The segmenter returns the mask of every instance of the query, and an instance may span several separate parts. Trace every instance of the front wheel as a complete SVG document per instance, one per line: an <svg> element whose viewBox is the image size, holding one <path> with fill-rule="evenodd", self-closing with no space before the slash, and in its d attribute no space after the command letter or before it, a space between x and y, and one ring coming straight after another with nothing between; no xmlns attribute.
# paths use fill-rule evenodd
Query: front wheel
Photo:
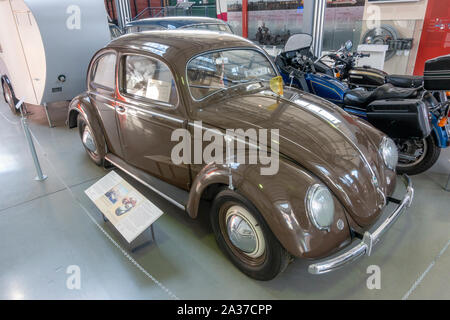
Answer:
<svg viewBox="0 0 450 320"><path fill-rule="evenodd" d="M285 269L289 261L289 255L273 234L256 208L245 198L231 190L225 189L218 193L213 202L210 216L212 227L214 231L217 243L237 268L250 277L259 280L270 280L274 278Z"/></svg>
<svg viewBox="0 0 450 320"><path fill-rule="evenodd" d="M401 174L415 175L424 172L430 168L435 164L439 157L441 149L437 144L437 142L433 134L424 139L415 139L401 140L395 141L399 150L399 162L397 166L397 172Z"/></svg>

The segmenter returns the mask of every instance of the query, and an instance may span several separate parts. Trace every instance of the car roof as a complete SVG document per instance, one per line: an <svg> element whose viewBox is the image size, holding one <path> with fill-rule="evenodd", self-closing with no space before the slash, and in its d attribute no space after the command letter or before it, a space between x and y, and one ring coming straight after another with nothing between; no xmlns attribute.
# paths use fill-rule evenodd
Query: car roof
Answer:
<svg viewBox="0 0 450 320"><path fill-rule="evenodd" d="M203 52L218 50L226 48L239 48L244 47L257 49L260 48L250 41L239 36L223 32L218 32L203 30L159 30L155 31L148 31L123 35L111 41L106 48L123 48L135 51L146 51L158 55L162 57L171 64L179 62L184 64L192 57Z"/></svg>
<svg viewBox="0 0 450 320"><path fill-rule="evenodd" d="M222 20L213 18L205 17L180 16L179 16L175 16L175 17L153 18L140 19L135 21L132 21L126 24L126 27L134 26L153 25L163 26L167 29L169 24L176 28L178 28L189 25L198 24L208 23L221 24L227 24Z"/></svg>

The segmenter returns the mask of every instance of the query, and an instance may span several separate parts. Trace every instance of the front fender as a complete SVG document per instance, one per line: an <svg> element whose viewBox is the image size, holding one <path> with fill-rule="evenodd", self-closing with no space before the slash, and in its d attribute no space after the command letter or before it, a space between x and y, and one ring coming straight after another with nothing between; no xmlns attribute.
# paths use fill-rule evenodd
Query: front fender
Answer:
<svg viewBox="0 0 450 320"><path fill-rule="evenodd" d="M288 252L296 257L311 258L317 258L328 255L349 243L351 239L350 231L343 206L339 202L335 196L335 219L329 231L318 230L311 222L306 212L305 205L305 197L310 186L321 181L305 170L290 163L281 161L279 171L276 175L270 176L261 175L259 165L240 165L232 169L233 186L236 192L247 198L259 211L276 237ZM229 185L229 169L223 165L212 164L203 168L196 177L192 186L187 207L188 212L191 217L196 218L201 195L206 188L213 184L220 184ZM339 218L345 224L341 231L337 226L337 222Z"/></svg>

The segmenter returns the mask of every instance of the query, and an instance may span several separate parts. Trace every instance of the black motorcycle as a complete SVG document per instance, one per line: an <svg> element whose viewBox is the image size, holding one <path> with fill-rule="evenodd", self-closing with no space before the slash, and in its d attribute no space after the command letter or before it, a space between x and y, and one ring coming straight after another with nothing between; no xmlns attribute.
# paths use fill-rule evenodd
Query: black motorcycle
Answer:
<svg viewBox="0 0 450 320"><path fill-rule="evenodd" d="M367 66L358 67L356 66L359 59L365 57L369 57L370 54L355 52L350 52L354 44L349 40L340 49L335 52L327 54L322 57L315 62L317 72L327 72L327 66L320 62L324 59L328 58L334 61L334 67L336 71L335 76L341 80L347 82L350 88L362 87L371 90L384 84L389 83L396 87L411 88L418 88L423 86L424 80L423 76L403 75L391 75L381 70Z"/></svg>
<svg viewBox="0 0 450 320"><path fill-rule="evenodd" d="M286 45L285 51L278 56L275 61L286 84L296 87L307 92L313 93L338 105L348 112L365 119L377 128L384 132L394 140L399 150L399 162L397 169L399 173L418 174L430 168L438 159L441 148L449 146L450 127L447 120L449 111L449 105L447 101L441 102L437 101L431 91L425 90L422 86L415 88L399 88L390 83L386 83L371 90L360 88L353 89L347 84L334 76L341 71L312 57L309 48L311 40L306 34L292 36ZM432 73L430 82L425 79L424 84L428 90L443 90L446 86L450 87L450 81L433 76L433 71L427 71ZM444 57L437 62L428 64L428 69L432 70L436 69L440 70L447 65L450 70L450 61Z"/></svg>

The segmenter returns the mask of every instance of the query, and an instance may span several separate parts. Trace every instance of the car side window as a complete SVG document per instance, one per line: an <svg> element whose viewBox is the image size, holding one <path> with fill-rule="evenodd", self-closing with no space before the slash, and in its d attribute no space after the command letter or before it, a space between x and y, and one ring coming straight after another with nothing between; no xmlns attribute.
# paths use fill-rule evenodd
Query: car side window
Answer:
<svg viewBox="0 0 450 320"><path fill-rule="evenodd" d="M139 98L142 98L161 102L175 106L178 101L177 93L174 80L171 72L167 65L160 61L159 60L148 57L136 55L125 55L122 60L122 89L123 93Z"/></svg>
<svg viewBox="0 0 450 320"><path fill-rule="evenodd" d="M109 90L114 91L115 85L115 75L116 57L116 53L107 53L98 58L92 70L91 82L96 86L99 86Z"/></svg>

